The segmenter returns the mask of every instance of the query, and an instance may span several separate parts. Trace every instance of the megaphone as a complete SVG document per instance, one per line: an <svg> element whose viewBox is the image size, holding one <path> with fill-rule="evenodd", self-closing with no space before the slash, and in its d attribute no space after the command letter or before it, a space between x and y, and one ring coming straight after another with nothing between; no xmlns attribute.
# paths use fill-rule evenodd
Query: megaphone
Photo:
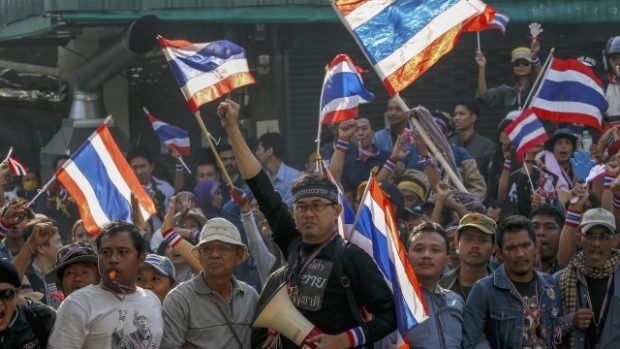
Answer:
<svg viewBox="0 0 620 349"><path fill-rule="evenodd" d="M286 284L282 283L277 289L263 304L258 310L252 326L254 327L271 328L283 335L293 342L302 349L317 349L317 344L307 341L307 339L323 333L319 328L315 326L308 320L295 308L288 295Z"/></svg>

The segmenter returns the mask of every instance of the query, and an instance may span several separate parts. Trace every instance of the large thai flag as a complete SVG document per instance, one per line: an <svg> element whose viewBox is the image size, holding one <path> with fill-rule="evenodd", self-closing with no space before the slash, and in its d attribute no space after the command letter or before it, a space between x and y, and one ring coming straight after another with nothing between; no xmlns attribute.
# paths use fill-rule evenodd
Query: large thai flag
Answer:
<svg viewBox="0 0 620 349"><path fill-rule="evenodd" d="M505 34L506 28L509 21L509 17L503 14L499 13L496 12L495 15L487 27L482 30L488 30L495 29L499 30L504 34Z"/></svg>
<svg viewBox="0 0 620 349"><path fill-rule="evenodd" d="M527 151L539 144L544 142L549 139L549 138L541 122L531 108L528 108L518 117L506 127L505 132L517 150L517 157L521 162L525 157Z"/></svg>
<svg viewBox="0 0 620 349"><path fill-rule="evenodd" d="M543 80L531 105L534 111L540 118L557 122L583 124L601 129L603 115L609 107L605 95L603 85L590 68L575 59L564 60L552 58L550 66L546 72Z"/></svg>
<svg viewBox="0 0 620 349"><path fill-rule="evenodd" d="M366 0L332 0L332 5L360 46L384 83L390 95L395 95L418 78L444 55L452 50L463 31L478 31L487 27L495 12L494 8L488 6L479 0L386 0L382 1Z"/></svg>
<svg viewBox="0 0 620 349"><path fill-rule="evenodd" d="M146 192L115 142L107 126L103 123L54 175L61 182L75 200L87 231L92 234L97 234L103 226L110 221L117 220L132 222L131 193L135 195L140 205L140 210L145 220L156 213L156 208L150 197Z"/></svg>
<svg viewBox="0 0 620 349"><path fill-rule="evenodd" d="M170 150L175 149L183 156L191 156L191 151L189 135L187 131L164 122L156 118L145 108L143 108L155 132L160 139Z"/></svg>
<svg viewBox="0 0 620 349"><path fill-rule="evenodd" d="M388 285L393 291L396 309L397 323L397 349L408 348L408 340L407 331L428 318L428 313L425 302L416 277L409 263L406 251L400 241L391 203L381 190L378 182L372 177L366 194L362 199L358 222L352 235L352 242L357 244L354 239L366 240L361 248L366 250L373 258L384 275Z"/></svg>
<svg viewBox="0 0 620 349"><path fill-rule="evenodd" d="M249 70L244 49L236 44L226 40L222 40L208 43L193 43L183 40L169 40L159 36L158 39L174 76L178 83L185 97L192 112L196 112L201 105L216 99L238 88L256 82Z"/></svg>
<svg viewBox="0 0 620 349"><path fill-rule="evenodd" d="M340 122L357 117L359 110L359 104L364 103L369 103L374 99L374 95L366 90L363 85L363 81L360 74L360 69L356 67L350 57L344 54L338 54L332 61L329 66L324 79L321 96L321 124Z"/></svg>

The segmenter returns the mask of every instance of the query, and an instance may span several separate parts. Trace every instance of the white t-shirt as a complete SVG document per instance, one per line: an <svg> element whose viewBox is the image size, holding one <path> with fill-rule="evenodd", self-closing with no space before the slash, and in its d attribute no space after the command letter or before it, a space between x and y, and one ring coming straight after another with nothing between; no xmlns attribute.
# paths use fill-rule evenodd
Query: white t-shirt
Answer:
<svg viewBox="0 0 620 349"><path fill-rule="evenodd" d="M119 300L114 294L104 289L99 285L90 285L75 292L62 302L57 312L57 316L53 331L50 337L48 347L54 349L92 348L97 349L155 349L159 347L163 331L162 313L160 301L153 292L138 287L136 292L127 295L123 301Z"/></svg>

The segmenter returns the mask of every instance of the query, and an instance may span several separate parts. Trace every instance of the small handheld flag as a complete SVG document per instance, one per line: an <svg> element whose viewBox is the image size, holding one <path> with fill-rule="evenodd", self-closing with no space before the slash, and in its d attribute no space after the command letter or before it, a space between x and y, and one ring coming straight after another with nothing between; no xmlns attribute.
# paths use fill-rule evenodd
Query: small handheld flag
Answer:
<svg viewBox="0 0 620 349"><path fill-rule="evenodd" d="M328 67L323 83L321 97L321 124L335 123L340 122L357 117L359 110L359 104L372 102L374 95L366 90L363 85L363 81L360 74L361 69L355 66L351 58L345 54L338 54L332 61Z"/></svg>
<svg viewBox="0 0 620 349"><path fill-rule="evenodd" d="M159 35L158 39L171 70L180 87L182 92L185 97L192 112L197 112L200 106L216 99L238 88L256 82L249 70L244 49L232 42L226 40L222 40L206 43L194 43L183 40L169 40Z"/></svg>
<svg viewBox="0 0 620 349"><path fill-rule="evenodd" d="M576 59L570 59L564 60L551 58L551 63L531 104L532 109L542 119L558 122L582 124L600 129L604 113L609 109L602 83L591 69Z"/></svg>
<svg viewBox="0 0 620 349"><path fill-rule="evenodd" d="M496 12L495 15L487 27L482 30L484 31L494 29L500 30L505 36L505 34L506 28L509 21L509 17L503 14Z"/></svg>
<svg viewBox="0 0 620 349"><path fill-rule="evenodd" d="M143 109L149 120L155 132L161 141L171 150L175 149L183 156L190 156L191 152L189 135L187 131L164 122L156 118L145 108Z"/></svg>
<svg viewBox="0 0 620 349"><path fill-rule="evenodd" d="M11 170L16 176L23 176L27 174L27 172L26 168L21 162L16 159L12 157L8 157L8 163Z"/></svg>
<svg viewBox="0 0 620 349"><path fill-rule="evenodd" d="M527 151L539 144L549 139L549 138L542 124L533 111L528 108L523 113L507 126L505 130L509 138L517 150L517 157L521 162L525 157Z"/></svg>

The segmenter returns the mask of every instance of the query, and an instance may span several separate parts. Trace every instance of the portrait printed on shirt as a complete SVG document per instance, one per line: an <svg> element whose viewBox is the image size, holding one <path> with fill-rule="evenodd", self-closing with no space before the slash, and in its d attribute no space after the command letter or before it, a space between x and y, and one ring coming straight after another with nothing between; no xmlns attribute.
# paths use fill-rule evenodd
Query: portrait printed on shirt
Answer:
<svg viewBox="0 0 620 349"><path fill-rule="evenodd" d="M524 313L525 319L523 329L523 346L542 347L546 346L546 340L547 334L544 326L542 322L542 318L538 303L538 299L537 295L533 294L530 296L524 296L523 299L525 303L529 306L529 310L524 308Z"/></svg>
<svg viewBox="0 0 620 349"><path fill-rule="evenodd" d="M313 311L317 311L321 309L324 295L327 284L327 281L335 263L329 261L314 259L301 277L299 295L296 304L297 307L304 310Z"/></svg>
<svg viewBox="0 0 620 349"><path fill-rule="evenodd" d="M134 331L127 333L125 326L125 319L127 311L124 308L119 310L119 319L111 337L112 343L112 348L117 349L152 349L157 348L151 333L151 320L145 311L135 310L133 314L133 318L132 322Z"/></svg>

